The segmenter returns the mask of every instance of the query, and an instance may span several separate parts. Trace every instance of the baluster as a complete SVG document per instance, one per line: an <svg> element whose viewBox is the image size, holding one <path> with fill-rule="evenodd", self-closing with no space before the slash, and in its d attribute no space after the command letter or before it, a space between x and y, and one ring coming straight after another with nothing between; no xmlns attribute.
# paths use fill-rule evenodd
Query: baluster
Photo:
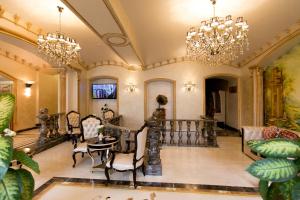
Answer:
<svg viewBox="0 0 300 200"><path fill-rule="evenodd" d="M202 136L204 139L204 146L208 146L208 126L207 121L204 121L204 126L202 130Z"/></svg>
<svg viewBox="0 0 300 200"><path fill-rule="evenodd" d="M200 139L199 141L200 134L199 130L200 126L200 122L201 121L197 120L195 122L195 127L196 131L195 136L195 145L199 145L200 143Z"/></svg>
<svg viewBox="0 0 300 200"><path fill-rule="evenodd" d="M50 116L49 120L48 121L49 133L48 137L51 138L55 137L54 136L53 132L54 130L54 121L53 116Z"/></svg>
<svg viewBox="0 0 300 200"><path fill-rule="evenodd" d="M164 119L162 122L162 144L166 144L166 122Z"/></svg>
<svg viewBox="0 0 300 200"><path fill-rule="evenodd" d="M54 117L54 132L56 137L60 136L59 129L59 125L58 121L59 117L59 114L56 114Z"/></svg>
<svg viewBox="0 0 300 200"><path fill-rule="evenodd" d="M191 121L189 120L186 121L187 127L187 145L191 145L191 134L190 130L191 126Z"/></svg>
<svg viewBox="0 0 300 200"><path fill-rule="evenodd" d="M174 137L174 120L170 120L169 123L170 121L170 143L171 145L175 144Z"/></svg>
<svg viewBox="0 0 300 200"><path fill-rule="evenodd" d="M182 145L183 142L182 141L183 134L182 133L182 123L183 121L182 120L178 120L178 125L179 129L178 134L178 145Z"/></svg>

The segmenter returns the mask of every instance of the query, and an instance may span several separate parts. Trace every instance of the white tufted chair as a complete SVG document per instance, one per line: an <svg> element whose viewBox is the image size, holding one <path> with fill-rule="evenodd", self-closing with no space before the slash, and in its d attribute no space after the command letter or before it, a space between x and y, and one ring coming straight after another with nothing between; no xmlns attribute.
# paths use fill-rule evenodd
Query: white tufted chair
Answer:
<svg viewBox="0 0 300 200"><path fill-rule="evenodd" d="M136 170L141 167L144 175L145 175L144 162L144 158L148 128L147 129L146 124L144 124L141 128L135 135L135 148L134 153L119 153L113 152L113 155L110 161L106 163L105 173L108 183L110 180L109 173L109 169L114 169L114 170L122 172L127 171L132 171L133 173L133 179L135 189L136 187Z"/></svg>
<svg viewBox="0 0 300 200"><path fill-rule="evenodd" d="M101 119L93 115L89 115L81 120L81 125L82 139L80 143L75 143L73 151L73 155L72 155L74 163L73 166L74 168L76 164L76 154L78 153L82 153L82 158L86 152L87 154L87 143L84 141L91 138L94 138L98 136L98 129L99 127L102 123Z"/></svg>
<svg viewBox="0 0 300 200"><path fill-rule="evenodd" d="M77 138L79 138L81 134L80 125L80 113L79 113L75 111L71 111L66 115L68 130L68 134L70 135L73 145L77 140Z"/></svg>

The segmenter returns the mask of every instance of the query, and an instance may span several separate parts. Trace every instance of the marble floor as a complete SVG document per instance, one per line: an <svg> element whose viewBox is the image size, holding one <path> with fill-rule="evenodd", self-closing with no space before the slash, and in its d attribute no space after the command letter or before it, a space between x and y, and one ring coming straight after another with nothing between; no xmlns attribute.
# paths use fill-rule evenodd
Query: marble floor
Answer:
<svg viewBox="0 0 300 200"><path fill-rule="evenodd" d="M167 146L162 148L161 153L163 176L143 176L140 171L137 176L137 181L142 182L152 182L194 184L221 186L243 187L256 188L258 185L258 180L247 173L244 169L253 161L241 152L240 137L218 137L219 148L183 147L179 147ZM104 172L100 171L91 173L90 169L91 165L91 160L87 155L83 158L77 154L77 164L75 168L72 168L72 162L71 154L73 146L70 142L65 142L34 156L34 159L39 163L41 171L41 175L33 174L37 185L34 187L38 188L49 180L54 177L81 178L92 180L99 179L105 179ZM132 174L129 172L122 173L118 172L114 172L110 175L112 180L117 180L132 181ZM57 187L61 188L62 186Z"/></svg>

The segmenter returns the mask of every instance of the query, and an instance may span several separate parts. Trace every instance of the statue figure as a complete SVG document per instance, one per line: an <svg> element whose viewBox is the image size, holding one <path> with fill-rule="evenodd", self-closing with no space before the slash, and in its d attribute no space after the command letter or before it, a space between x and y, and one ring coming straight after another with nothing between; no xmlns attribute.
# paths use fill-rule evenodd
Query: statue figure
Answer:
<svg viewBox="0 0 300 200"><path fill-rule="evenodd" d="M49 118L48 109L46 108L42 108L39 110L39 114L38 116L40 124L41 124L40 129L40 134L38 142L38 145L42 145L45 144L45 143L47 139L48 130L47 123L50 117Z"/></svg>

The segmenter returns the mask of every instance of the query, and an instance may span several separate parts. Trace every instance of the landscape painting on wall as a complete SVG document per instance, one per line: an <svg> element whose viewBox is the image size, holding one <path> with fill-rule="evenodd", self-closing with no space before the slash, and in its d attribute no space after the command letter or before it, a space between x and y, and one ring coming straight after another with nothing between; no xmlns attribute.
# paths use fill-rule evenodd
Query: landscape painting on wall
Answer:
<svg viewBox="0 0 300 200"><path fill-rule="evenodd" d="M283 56L276 60L265 70L264 75L264 117L266 125L273 125L293 130L300 131L300 45L298 45L289 52Z"/></svg>

